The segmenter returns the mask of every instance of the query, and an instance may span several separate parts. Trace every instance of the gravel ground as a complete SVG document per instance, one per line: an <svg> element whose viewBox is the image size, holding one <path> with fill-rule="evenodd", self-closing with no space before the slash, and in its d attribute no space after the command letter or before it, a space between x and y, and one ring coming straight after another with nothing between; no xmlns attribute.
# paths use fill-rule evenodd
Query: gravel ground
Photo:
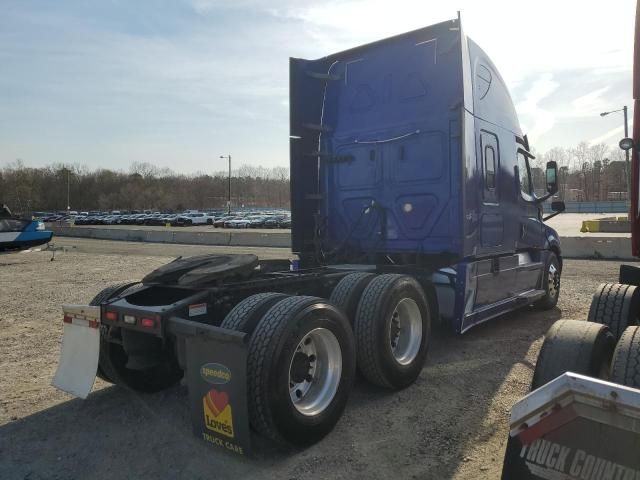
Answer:
<svg viewBox="0 0 640 480"><path fill-rule="evenodd" d="M498 479L506 443L510 406L526 392L543 335L553 321L562 318L586 319L592 293L599 282L617 278L618 262L566 260L559 307L549 312L518 311L476 328L461 337L440 331L435 334L427 364L416 384L400 392L390 393L360 382L355 385L346 410L335 430L319 443L305 450L284 452L265 445L253 458L239 458L212 449L191 435L186 388L179 386L154 395L141 395L98 381L88 401L77 400L49 386L57 364L62 331L61 303L85 303L108 283L136 279L172 258L162 256L95 254L76 251L60 255L51 263L46 252L0 255L0 479L35 479L208 478L257 478L280 479L346 478Z"/></svg>

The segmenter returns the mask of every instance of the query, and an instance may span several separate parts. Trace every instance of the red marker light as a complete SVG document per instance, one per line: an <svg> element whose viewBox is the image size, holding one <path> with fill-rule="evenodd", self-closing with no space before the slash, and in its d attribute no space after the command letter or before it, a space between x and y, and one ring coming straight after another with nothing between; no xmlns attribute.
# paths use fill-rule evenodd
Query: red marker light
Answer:
<svg viewBox="0 0 640 480"><path fill-rule="evenodd" d="M105 313L106 320L114 322L117 322L118 318L118 313L113 311L109 311Z"/></svg>
<svg viewBox="0 0 640 480"><path fill-rule="evenodd" d="M63 318L63 322L66 323L72 323L72 317L67 315L66 314Z"/></svg>
<svg viewBox="0 0 640 480"><path fill-rule="evenodd" d="M155 326L155 320L151 318L142 318L141 322L141 326L145 328L154 328Z"/></svg>

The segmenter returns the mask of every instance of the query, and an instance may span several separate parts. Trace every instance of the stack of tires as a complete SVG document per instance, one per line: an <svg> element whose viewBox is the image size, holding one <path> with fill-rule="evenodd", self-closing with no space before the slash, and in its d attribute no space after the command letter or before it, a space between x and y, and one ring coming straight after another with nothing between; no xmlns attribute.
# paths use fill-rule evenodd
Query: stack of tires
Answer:
<svg viewBox="0 0 640 480"><path fill-rule="evenodd" d="M640 329L638 315L639 311L640 291L634 286L624 284L606 283L600 285L593 297L587 321L563 320L555 322L547 333L537 361L532 383L532 390L540 387L566 372L572 372L582 374L635 388L640 388Z"/></svg>

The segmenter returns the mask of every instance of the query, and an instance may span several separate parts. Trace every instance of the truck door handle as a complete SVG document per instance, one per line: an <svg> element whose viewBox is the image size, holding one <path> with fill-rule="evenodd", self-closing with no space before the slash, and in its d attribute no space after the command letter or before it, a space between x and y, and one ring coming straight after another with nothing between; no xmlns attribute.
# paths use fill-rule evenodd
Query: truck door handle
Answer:
<svg viewBox="0 0 640 480"><path fill-rule="evenodd" d="M500 270L500 263L499 258L493 258L492 261L491 268L491 272L494 274L498 274Z"/></svg>

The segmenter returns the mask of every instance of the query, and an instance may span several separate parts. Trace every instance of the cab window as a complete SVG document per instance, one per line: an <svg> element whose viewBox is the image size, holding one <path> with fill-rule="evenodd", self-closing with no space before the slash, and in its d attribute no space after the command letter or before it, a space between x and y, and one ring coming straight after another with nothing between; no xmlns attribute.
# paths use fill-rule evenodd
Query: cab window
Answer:
<svg viewBox="0 0 640 480"><path fill-rule="evenodd" d="M532 185L529 166L528 159L522 152L518 152L518 161L519 183L521 192L525 198L525 199L529 199L532 195Z"/></svg>

